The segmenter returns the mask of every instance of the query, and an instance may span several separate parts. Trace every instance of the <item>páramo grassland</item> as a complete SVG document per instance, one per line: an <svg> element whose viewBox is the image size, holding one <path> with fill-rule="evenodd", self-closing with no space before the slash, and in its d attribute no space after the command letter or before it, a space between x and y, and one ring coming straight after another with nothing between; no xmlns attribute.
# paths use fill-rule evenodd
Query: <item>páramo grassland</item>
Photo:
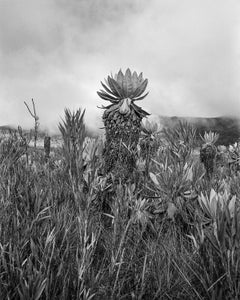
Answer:
<svg viewBox="0 0 240 300"><path fill-rule="evenodd" d="M115 77L109 76L98 93L101 98L108 101L108 105L102 107L105 136L92 138L87 135L84 120L84 110L71 111L66 108L64 117L59 124L61 143L53 147L54 141L45 135L43 147L38 147L38 118L31 110L35 123L31 133L18 128L1 135L0 142L0 299L24 300L55 299L200 299L240 299L240 144L238 140L231 145L220 146L217 142L220 137L219 133L206 130L200 137L193 125L181 121L173 128L160 128L158 124L147 120L149 114L135 103L145 97L144 92L148 82L141 74L127 70L124 75L120 70Z"/></svg>

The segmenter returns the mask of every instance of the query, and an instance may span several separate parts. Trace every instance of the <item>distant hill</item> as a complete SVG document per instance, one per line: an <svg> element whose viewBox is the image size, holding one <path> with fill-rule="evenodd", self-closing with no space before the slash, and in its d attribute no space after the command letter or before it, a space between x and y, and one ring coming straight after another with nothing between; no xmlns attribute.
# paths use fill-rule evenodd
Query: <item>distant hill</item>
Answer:
<svg viewBox="0 0 240 300"><path fill-rule="evenodd" d="M5 132L13 130L15 130L15 128L11 126L6 125L2 125L1 127L0 125L0 132Z"/></svg>
<svg viewBox="0 0 240 300"><path fill-rule="evenodd" d="M159 121L163 127L169 127L173 128L181 121L186 121L191 125L195 126L198 135L204 135L204 131L213 131L220 134L219 139L217 143L219 145L227 145L235 143L240 137L240 118L226 117L206 118L176 117L177 116L171 117L159 116Z"/></svg>

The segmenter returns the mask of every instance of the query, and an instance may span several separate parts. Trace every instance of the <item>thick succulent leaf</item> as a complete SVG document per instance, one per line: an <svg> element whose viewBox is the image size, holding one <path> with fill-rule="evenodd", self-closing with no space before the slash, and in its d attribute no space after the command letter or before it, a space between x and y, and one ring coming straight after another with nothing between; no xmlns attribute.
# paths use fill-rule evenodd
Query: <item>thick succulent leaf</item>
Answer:
<svg viewBox="0 0 240 300"><path fill-rule="evenodd" d="M113 80L109 75L107 79L109 88L111 89L115 97L119 97L120 95L118 93L118 91L117 91L112 83L112 79L113 81L114 79Z"/></svg>
<svg viewBox="0 0 240 300"><path fill-rule="evenodd" d="M108 96L114 97L102 89L100 89L99 92L103 94L110 95Z"/></svg>
<svg viewBox="0 0 240 300"><path fill-rule="evenodd" d="M117 82L122 89L123 89L123 80L124 76L121 70L121 68L117 75Z"/></svg>
<svg viewBox="0 0 240 300"><path fill-rule="evenodd" d="M143 109L132 102L131 105L131 106L138 115L143 118L144 117L149 116L147 115L151 115L149 113L143 110Z"/></svg>
<svg viewBox="0 0 240 300"><path fill-rule="evenodd" d="M122 89L124 97L124 98L128 98L127 87L127 80L125 76L123 78L123 91Z"/></svg>
<svg viewBox="0 0 240 300"><path fill-rule="evenodd" d="M105 106L102 105L101 107L97 106L97 108L103 109L107 109L111 107L113 104L109 104L111 105Z"/></svg>
<svg viewBox="0 0 240 300"><path fill-rule="evenodd" d="M146 78L137 89L134 93L134 98L136 98L142 95L146 89L148 82L148 81Z"/></svg>
<svg viewBox="0 0 240 300"><path fill-rule="evenodd" d="M100 95L100 92L97 92L100 98L104 100L109 101L112 103L117 103L106 96L102 95Z"/></svg>
<svg viewBox="0 0 240 300"><path fill-rule="evenodd" d="M133 97L133 101L138 101L144 99L149 93L148 91L147 93L140 97L134 98Z"/></svg>
<svg viewBox="0 0 240 300"><path fill-rule="evenodd" d="M108 86L110 88L109 84L107 79L104 79L106 86Z"/></svg>
<svg viewBox="0 0 240 300"><path fill-rule="evenodd" d="M150 115L150 113L149 113L144 110L140 108L140 111L141 117L145 117Z"/></svg>
<svg viewBox="0 0 240 300"><path fill-rule="evenodd" d="M130 78L130 80L132 75L130 69L128 68L125 73L125 77Z"/></svg>
<svg viewBox="0 0 240 300"><path fill-rule="evenodd" d="M112 106L107 109L107 112L110 113L116 110L118 110L122 103L121 101L120 103L112 105Z"/></svg>
<svg viewBox="0 0 240 300"><path fill-rule="evenodd" d="M107 87L109 86L105 85L102 81L101 83L103 87L108 93L113 95L114 96L115 96L113 91L109 88Z"/></svg>
<svg viewBox="0 0 240 300"><path fill-rule="evenodd" d="M108 75L108 80L110 88L114 91L114 95L117 97L119 96L120 98L124 98L124 96L122 92L122 90L118 83L112 78L109 76Z"/></svg>
<svg viewBox="0 0 240 300"><path fill-rule="evenodd" d="M140 85L142 83L143 79L143 73L141 72L138 77L138 85Z"/></svg>
<svg viewBox="0 0 240 300"><path fill-rule="evenodd" d="M137 71L134 71L132 77L133 92L133 94L138 87L138 76L136 72Z"/></svg>
<svg viewBox="0 0 240 300"><path fill-rule="evenodd" d="M126 82L126 91L124 87L124 89L126 96L126 97L130 97L131 96L133 92L132 77L130 69L128 68L125 74L125 81L123 82Z"/></svg>
<svg viewBox="0 0 240 300"><path fill-rule="evenodd" d="M99 97L103 99L111 102L112 103L117 103L118 101L118 100L105 93L98 92L96 93L100 96Z"/></svg>
<svg viewBox="0 0 240 300"><path fill-rule="evenodd" d="M116 100L116 103L119 99L119 97L115 97L111 94L108 93L101 89L99 92L104 95L107 96L113 100Z"/></svg>

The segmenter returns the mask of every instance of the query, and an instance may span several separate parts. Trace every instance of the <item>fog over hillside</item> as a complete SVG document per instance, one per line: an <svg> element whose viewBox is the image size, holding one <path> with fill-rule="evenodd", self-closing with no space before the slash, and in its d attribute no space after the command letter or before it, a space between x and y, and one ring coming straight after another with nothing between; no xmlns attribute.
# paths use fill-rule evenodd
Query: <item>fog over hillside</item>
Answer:
<svg viewBox="0 0 240 300"><path fill-rule="evenodd" d="M225 117L207 118L179 117L173 117L155 116L155 120L159 122L163 128L173 128L177 126L181 122L187 122L193 126L197 131L197 136L203 136L205 131L207 132L211 131L219 133L219 138L217 142L218 145L227 145L232 144L240 140L240 118L232 117Z"/></svg>
<svg viewBox="0 0 240 300"><path fill-rule="evenodd" d="M200 141L200 136L203 136L205 132L213 131L214 132L219 133L219 138L216 144L219 145L231 145L240 140L240 118L228 117L204 118L184 117L180 117L172 116L174 117L160 116L152 114L147 119L152 122L156 122L159 126L159 130L170 128L176 128L180 122L186 122L192 125L196 129L197 137ZM92 137L96 137L100 135L104 136L105 132L103 128L93 129L87 126L87 135ZM6 132L10 130L16 130L16 127L4 126L0 126L0 134ZM39 136L39 145L43 146L43 137L50 132L46 131L40 131ZM55 134L51 133L52 140L57 139L58 141L57 146L61 138L60 132L56 131Z"/></svg>

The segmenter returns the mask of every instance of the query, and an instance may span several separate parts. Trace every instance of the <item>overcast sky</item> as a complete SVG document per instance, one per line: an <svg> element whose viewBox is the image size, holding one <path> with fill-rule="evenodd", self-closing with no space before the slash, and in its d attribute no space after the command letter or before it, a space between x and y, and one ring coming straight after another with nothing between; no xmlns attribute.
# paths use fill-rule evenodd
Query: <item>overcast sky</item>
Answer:
<svg viewBox="0 0 240 300"><path fill-rule="evenodd" d="M101 127L100 121L103 111L96 107L107 103L96 95L96 91L101 88L100 83L108 74L117 72L121 68L124 72L129 66L132 71L143 72L144 77L149 79L149 95L138 104L150 113L163 115L198 116L240 115L240 0L234 0L77 0L0 0L0 125L20 125L24 127L32 126L33 122L23 102L31 103L31 98L35 100L42 130L49 127L51 132L55 130L65 107L72 109L86 108L86 123L93 128Z"/></svg>

